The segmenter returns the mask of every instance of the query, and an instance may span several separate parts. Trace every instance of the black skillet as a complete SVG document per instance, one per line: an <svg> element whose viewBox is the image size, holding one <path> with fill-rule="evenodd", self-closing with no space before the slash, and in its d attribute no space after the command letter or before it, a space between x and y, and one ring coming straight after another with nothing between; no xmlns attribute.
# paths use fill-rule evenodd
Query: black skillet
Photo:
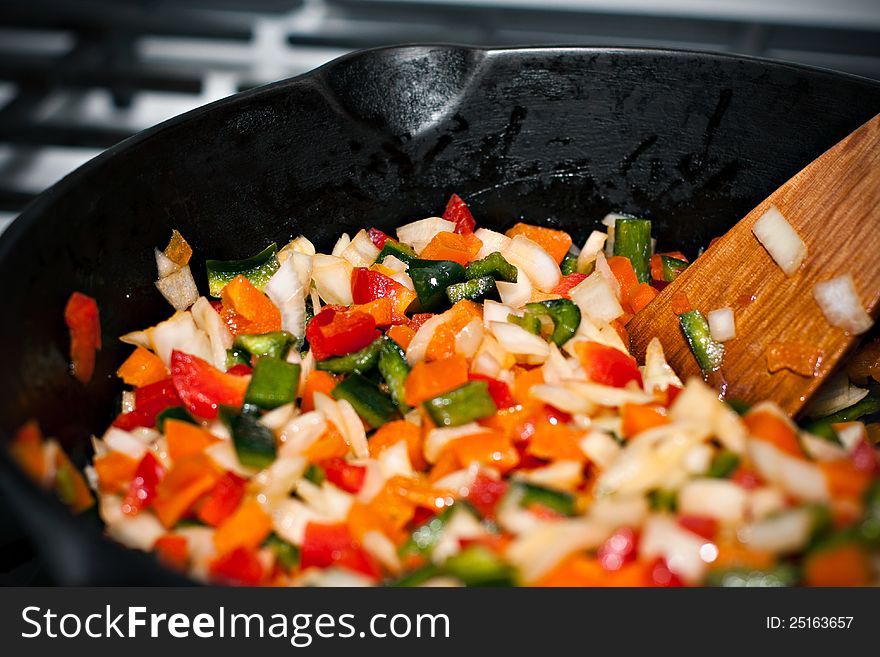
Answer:
<svg viewBox="0 0 880 657"><path fill-rule="evenodd" d="M193 262L251 255L273 240L282 243L302 232L326 250L340 233L373 225L388 230L405 221L440 212L451 191L464 196L483 226L502 229L520 220L567 229L580 241L609 210L630 211L653 219L660 248L682 248L688 255L730 226L792 174L880 110L880 83L826 71L717 54L647 50L568 48L493 50L440 46L413 46L366 51L346 56L310 74L226 99L148 130L107 151L38 197L0 239L0 344L4 345L0 381L0 440L7 442L13 430L28 418L37 417L47 434L59 437L81 465L86 461L89 434L102 431L115 413L120 387L112 372L130 350L114 337L157 322L171 311L152 284L156 275L152 247L164 245L173 227L179 228L196 250ZM60 505L28 482L0 449L0 485L42 553L53 578L65 584L173 583L182 581L147 557L104 540L93 523L70 516ZM85 387L69 375L63 307L72 290L87 292L99 301L104 341L93 382ZM195 278L203 282L205 272L196 264Z"/></svg>

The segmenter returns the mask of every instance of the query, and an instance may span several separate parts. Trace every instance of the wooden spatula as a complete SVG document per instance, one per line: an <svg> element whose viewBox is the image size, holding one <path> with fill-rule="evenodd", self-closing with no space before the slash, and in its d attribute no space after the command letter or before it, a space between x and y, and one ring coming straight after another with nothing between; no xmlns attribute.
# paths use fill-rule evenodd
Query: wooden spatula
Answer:
<svg viewBox="0 0 880 657"><path fill-rule="evenodd" d="M670 363L680 375L700 375L700 369L685 339L672 304L681 305L683 292L692 307L704 315L722 306L735 310L736 338L726 342L722 367L706 379L728 397L752 403L765 399L773 400L792 416L797 414L859 337L829 325L812 294L814 284L849 272L863 306L872 317L876 317L880 300L880 114L856 130L791 178L721 237L627 325L635 355L641 362L651 337L658 336ZM788 278L753 234L752 226L773 204L805 242L808 251L801 269ZM821 358L813 376L804 376L785 369L772 373L768 370L767 350L794 344L806 350L815 346Z"/></svg>

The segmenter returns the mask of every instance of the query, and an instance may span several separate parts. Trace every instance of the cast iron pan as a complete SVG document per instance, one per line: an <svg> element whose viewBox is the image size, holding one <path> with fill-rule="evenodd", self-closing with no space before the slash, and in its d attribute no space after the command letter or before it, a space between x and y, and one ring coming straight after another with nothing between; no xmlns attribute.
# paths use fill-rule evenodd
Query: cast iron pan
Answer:
<svg viewBox="0 0 880 657"><path fill-rule="evenodd" d="M165 244L173 227L179 228L194 247L195 278L204 282L203 259L243 257L303 233L326 251L340 233L374 225L387 231L400 223L440 212L452 191L465 197L481 225L502 230L518 220L563 228L581 241L608 210L630 211L653 219L660 248L681 248L689 254L725 230L788 177L880 110L880 84L831 72L716 54L647 50L568 48L493 50L440 46L413 46L366 51L341 58L310 74L229 98L160 125L114 147L39 196L0 239L2 371L0 375L0 437L5 443L17 425L34 416L84 464L91 432L101 432L114 415L121 386L112 373L130 349L114 337L157 322L171 311L151 282L156 278L152 247ZM65 584L180 583L180 578L160 568L151 558L105 541L93 524L73 516L28 482L0 449L0 484L41 550L53 577ZM73 289L91 294L99 301L104 341L93 382L84 387L69 375L63 307Z"/></svg>

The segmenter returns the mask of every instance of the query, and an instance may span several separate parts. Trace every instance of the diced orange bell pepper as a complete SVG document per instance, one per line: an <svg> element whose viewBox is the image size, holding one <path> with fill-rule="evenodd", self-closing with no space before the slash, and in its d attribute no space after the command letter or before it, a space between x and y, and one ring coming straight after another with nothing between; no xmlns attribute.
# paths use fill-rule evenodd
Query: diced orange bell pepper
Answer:
<svg viewBox="0 0 880 657"><path fill-rule="evenodd" d="M381 452L402 440L406 441L409 458L412 466L417 470L421 470L425 467L422 452L422 442L421 431L419 427L404 420L397 420L382 425L368 441L370 456L376 458Z"/></svg>
<svg viewBox="0 0 880 657"><path fill-rule="evenodd" d="M648 283L642 283L630 289L630 304L634 313L638 313L642 310L659 294L657 290Z"/></svg>
<svg viewBox="0 0 880 657"><path fill-rule="evenodd" d="M531 369L519 368L514 368L514 374L515 378L512 390L513 397L519 404L524 405L528 403L531 398L529 392L533 386L544 383L543 369L540 367L535 367Z"/></svg>
<svg viewBox="0 0 880 657"><path fill-rule="evenodd" d="M155 541L153 546L153 550L161 562L174 569L182 571L185 570L188 562L188 541L185 536L170 534L165 534Z"/></svg>
<svg viewBox="0 0 880 657"><path fill-rule="evenodd" d="M581 554L573 554L560 562L557 566L532 584L536 587L640 587L650 585L651 581L648 564L637 561L623 564L619 569L611 571L604 569L599 559Z"/></svg>
<svg viewBox="0 0 880 657"><path fill-rule="evenodd" d="M239 548L253 549L257 548L272 530L272 520L270 516L255 499L248 499L243 502L234 513L225 520L215 531L213 538L217 554L222 556Z"/></svg>
<svg viewBox="0 0 880 657"><path fill-rule="evenodd" d="M73 292L64 308L64 319L70 333L70 347L71 367L73 375L83 383L87 383L93 375L96 357L96 350L101 349L101 333L98 307L94 298L79 292Z"/></svg>
<svg viewBox="0 0 880 657"><path fill-rule="evenodd" d="M840 586L838 587L865 586L871 582L871 565L869 555L862 547L854 543L845 543L838 546L816 551L806 558L803 570L804 584L808 586L819 587Z"/></svg>
<svg viewBox="0 0 880 657"><path fill-rule="evenodd" d="M438 326L427 347L425 359L429 361L445 359L456 354L456 346L455 342L457 333L474 319L482 319L481 306L470 300L463 300L458 302L448 311L449 319L442 324Z"/></svg>
<svg viewBox="0 0 880 657"><path fill-rule="evenodd" d="M670 421L663 408L650 405L641 405L626 403L621 407L622 421L622 430L624 438L630 438L638 434L651 428L668 424Z"/></svg>
<svg viewBox="0 0 880 657"><path fill-rule="evenodd" d="M499 432L488 432L475 435L465 436L456 439L449 444L446 449L452 450L457 456L462 466L466 467L473 463L478 463L495 468L503 474L517 466L520 460L519 454L508 437Z"/></svg>
<svg viewBox="0 0 880 657"><path fill-rule="evenodd" d="M390 326L395 319L392 299L385 297L362 304L352 306L351 309L369 314L373 317L378 327L383 327Z"/></svg>
<svg viewBox="0 0 880 657"><path fill-rule="evenodd" d="M771 552L751 549L734 538L715 541L719 552L716 558L712 563L712 568L722 570L730 568L742 568L764 570L771 568L776 562L776 556Z"/></svg>
<svg viewBox="0 0 880 657"><path fill-rule="evenodd" d="M420 258L435 260L448 260L456 262L464 266L473 260L482 247L482 242L472 233L462 234L447 232L438 232L420 253Z"/></svg>
<svg viewBox="0 0 880 657"><path fill-rule="evenodd" d="M457 451L450 449L443 449L436 462L431 469L428 478L429 482L432 484L449 474L458 470L462 469L463 466L459 458Z"/></svg>
<svg viewBox="0 0 880 657"><path fill-rule="evenodd" d="M693 309L687 296L684 292L675 292L670 299L670 307L675 315L680 315L690 311Z"/></svg>
<svg viewBox="0 0 880 657"><path fill-rule="evenodd" d="M165 256L181 267L185 266L188 264L193 252L191 247L181 234L177 229L173 229L171 238L164 252Z"/></svg>
<svg viewBox="0 0 880 657"><path fill-rule="evenodd" d="M164 432L168 445L168 451L172 460L176 460L185 456L201 452L211 445L217 443L219 439L199 425L195 425L184 421L173 419L167 419L164 424Z"/></svg>
<svg viewBox="0 0 880 657"><path fill-rule="evenodd" d="M418 478L412 478L396 475L389 479L386 485L399 495L417 506L437 512L446 506L452 500L452 495L449 491L436 489L428 481Z"/></svg>
<svg viewBox="0 0 880 657"><path fill-rule="evenodd" d="M858 468L851 460L845 460L821 461L817 464L824 474L828 487L832 499L847 499L859 502L872 481L871 475L867 472Z"/></svg>
<svg viewBox="0 0 880 657"><path fill-rule="evenodd" d="M804 458L804 453L798 440L796 432L787 421L769 410L760 409L746 414L743 419L750 435L755 438L771 443L782 451L800 458Z"/></svg>
<svg viewBox="0 0 880 657"><path fill-rule="evenodd" d="M567 232L523 223L518 223L504 233L509 237L514 237L518 235L523 235L540 245L558 264L562 262L572 245L572 238Z"/></svg>
<svg viewBox="0 0 880 657"><path fill-rule="evenodd" d="M346 456L349 451L349 447L344 438L332 423L328 423L328 427L320 437L308 447L305 453L306 458L313 463L327 459Z"/></svg>
<svg viewBox="0 0 880 657"><path fill-rule="evenodd" d="M313 370L306 378L302 394L301 409L304 413L315 409L314 400L314 393L320 392L329 396L337 384L337 380L328 372L317 370Z"/></svg>
<svg viewBox="0 0 880 657"><path fill-rule="evenodd" d="M112 451L95 458L93 463L98 479L100 491L106 493L119 493L127 491L130 483L133 478L138 467L140 461L120 452Z"/></svg>
<svg viewBox="0 0 880 657"><path fill-rule="evenodd" d="M169 376L168 370L159 357L143 347L139 346L126 360L117 371L117 375L127 384L136 387L141 387L162 381Z"/></svg>
<svg viewBox="0 0 880 657"><path fill-rule="evenodd" d="M633 289L638 286L639 282L629 258L622 256L611 256L607 261L609 268L620 286L621 304L625 311L632 313L631 297Z"/></svg>
<svg viewBox="0 0 880 657"><path fill-rule="evenodd" d="M408 405L415 406L440 394L456 388L468 382L468 369L466 359L459 354L448 358L427 363L423 361L416 363L405 381L405 400Z"/></svg>
<svg viewBox="0 0 880 657"><path fill-rule="evenodd" d="M157 485L157 494L152 506L155 513L165 527L171 528L188 512L200 497L212 489L222 473L212 460L204 452L184 457L175 462L164 478Z"/></svg>
<svg viewBox="0 0 880 657"><path fill-rule="evenodd" d="M397 545L406 539L406 533L389 520L389 516L382 513L373 506L355 501L351 506L346 521L352 535L358 542L362 542L364 535L372 531L379 531L387 536Z"/></svg>
<svg viewBox="0 0 880 657"><path fill-rule="evenodd" d="M400 491L396 482L389 480L367 506L383 520L382 526L387 529L390 537L395 532L399 532L410 522L414 515L417 506L407 499Z"/></svg>
<svg viewBox="0 0 880 657"><path fill-rule="evenodd" d="M10 449L11 455L25 473L33 480L38 483L42 482L46 474L45 456L42 433L36 420L30 420L19 428L14 437Z"/></svg>
<svg viewBox="0 0 880 657"><path fill-rule="evenodd" d="M583 431L578 431L561 422L553 423L545 417L539 417L534 422L534 432L529 441L527 452L536 457L552 461L559 460L566 460L584 462L587 458L579 446L579 440L583 435Z"/></svg>
<svg viewBox="0 0 880 657"><path fill-rule="evenodd" d="M281 330L281 317L279 309L243 275L238 275L224 287L221 293L223 308L221 315L233 335L242 334L260 334Z"/></svg>
<svg viewBox="0 0 880 657"><path fill-rule="evenodd" d="M406 350L411 342L415 334L414 330L405 324L393 325L386 331L386 335L397 343L402 349Z"/></svg>

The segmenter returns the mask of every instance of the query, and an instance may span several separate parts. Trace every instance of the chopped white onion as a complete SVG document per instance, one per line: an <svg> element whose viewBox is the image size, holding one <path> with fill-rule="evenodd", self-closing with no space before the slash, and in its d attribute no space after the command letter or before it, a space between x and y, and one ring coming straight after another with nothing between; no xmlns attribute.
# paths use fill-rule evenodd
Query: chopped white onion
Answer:
<svg viewBox="0 0 880 657"><path fill-rule="evenodd" d="M409 478L415 476L415 474L410 461L407 441L402 439L393 445L385 449L376 457L376 461L380 464L383 476L387 479L397 475Z"/></svg>
<svg viewBox="0 0 880 657"><path fill-rule="evenodd" d="M517 282L513 283L504 281L497 281L496 286L499 296L504 304L513 308L520 308L531 301L534 290L531 280L526 274L518 275Z"/></svg>
<svg viewBox="0 0 880 657"><path fill-rule="evenodd" d="M271 514L274 531L283 539L297 546L302 545L306 526L311 522L321 522L322 518L316 511L294 498L287 498L273 505Z"/></svg>
<svg viewBox="0 0 880 657"><path fill-rule="evenodd" d="M491 322L489 328L495 338L504 350L516 355L529 356L534 356L545 359L549 354L549 347L546 341L521 327L507 322Z"/></svg>
<svg viewBox="0 0 880 657"><path fill-rule="evenodd" d="M586 272L589 267L596 259L598 254L602 252L603 248L608 237L606 233L594 230L590 234L585 243L578 256L577 269L580 272Z"/></svg>
<svg viewBox="0 0 880 657"><path fill-rule="evenodd" d="M845 370L842 370L824 383L805 409L804 413L807 417L818 418L826 416L848 407L862 400L868 393L868 389L860 388L852 384Z"/></svg>
<svg viewBox="0 0 880 657"><path fill-rule="evenodd" d="M156 281L155 285L166 300L177 310L184 310L190 307L199 297L198 290L188 264L174 272Z"/></svg>
<svg viewBox="0 0 880 657"><path fill-rule="evenodd" d="M622 450L621 446L608 434L603 431L593 430L588 433L579 443L582 452L594 463L602 469L606 469L610 467L619 456Z"/></svg>
<svg viewBox="0 0 880 657"><path fill-rule="evenodd" d="M340 400L336 402L345 425L343 435L350 446L353 453L357 458L368 458L369 452L366 435L363 423L357 413L352 406L347 400Z"/></svg>
<svg viewBox="0 0 880 657"><path fill-rule="evenodd" d="M814 521L809 510L801 508L772 515L742 528L738 533L738 538L752 550L786 554L796 552L805 546L813 533Z"/></svg>
<svg viewBox="0 0 880 657"><path fill-rule="evenodd" d="M541 523L531 531L523 534L513 541L507 549L507 557L518 568L525 583L532 583L551 570L570 553L597 548L611 533L610 526L583 519L573 519Z"/></svg>
<svg viewBox="0 0 880 657"><path fill-rule="evenodd" d="M343 252L348 246L351 242L351 238L347 233L343 233L338 239L333 248L330 254L335 257L341 257Z"/></svg>
<svg viewBox="0 0 880 657"><path fill-rule="evenodd" d="M574 490L581 482L583 478L583 468L581 462L570 460L560 460L548 465L528 471L521 471L518 475L521 479L540 486L549 487L562 490Z"/></svg>
<svg viewBox="0 0 880 657"><path fill-rule="evenodd" d="M312 277L320 297L328 304L341 305L352 305L353 301L351 289L351 282L352 266L347 260L330 255L318 254L313 257L313 268Z"/></svg>
<svg viewBox="0 0 880 657"><path fill-rule="evenodd" d="M725 342L734 338L736 335L734 315L732 308L728 307L723 307L708 312L707 319L709 324L711 337L718 342Z"/></svg>
<svg viewBox="0 0 880 657"><path fill-rule="evenodd" d="M873 325L873 321L864 308L860 300L852 278L849 273L832 279L815 284L811 292L829 324L842 329L851 334L857 335L865 332Z"/></svg>
<svg viewBox="0 0 880 657"><path fill-rule="evenodd" d="M523 235L515 235L503 254L507 260L516 266L518 270L518 277L524 273L539 290L549 292L558 285L561 278L561 273L558 263L540 245Z"/></svg>
<svg viewBox="0 0 880 657"><path fill-rule="evenodd" d="M607 323L623 315L623 310L616 294L605 278L598 272L594 272L570 291L570 297L578 306L582 313L596 322Z"/></svg>
<svg viewBox="0 0 880 657"><path fill-rule="evenodd" d="M646 348L645 363L642 373L644 391L650 394L657 390L664 391L671 385L683 387L682 382L666 360L662 345L658 337L653 337Z"/></svg>
<svg viewBox="0 0 880 657"><path fill-rule="evenodd" d="M438 327L451 318L448 310L446 313L438 314L431 317L420 326L413 337L406 351L406 357L409 364L411 366L420 361L424 360L427 348L434 334Z"/></svg>
<svg viewBox="0 0 880 657"><path fill-rule="evenodd" d="M559 410L569 413L583 413L588 414L594 412L596 407L593 403L584 397L575 393L569 388L561 385L547 384L538 384L531 387L529 391L530 396L547 404Z"/></svg>
<svg viewBox="0 0 880 657"><path fill-rule="evenodd" d="M342 251L341 256L355 267L368 267L374 263L379 253L379 249L375 246L366 230L361 229L355 236L347 247Z"/></svg>
<svg viewBox="0 0 880 657"><path fill-rule="evenodd" d="M281 264L294 253L299 253L311 256L316 255L316 250L312 242L304 236L300 235L289 243L278 252L277 257L280 264Z"/></svg>
<svg viewBox="0 0 880 657"><path fill-rule="evenodd" d="M761 440L751 439L748 444L748 451L757 472L763 479L780 487L796 499L814 502L826 502L831 499L824 473L817 465L808 461L788 455L769 443Z"/></svg>
<svg viewBox="0 0 880 657"><path fill-rule="evenodd" d="M435 463L443 450L451 441L465 436L480 435L489 431L475 422L465 424L455 427L439 427L431 429L425 438L423 446L423 453L426 460L430 463Z"/></svg>
<svg viewBox="0 0 880 657"><path fill-rule="evenodd" d="M752 232L787 276L793 276L800 267L807 254L806 246L796 231L777 208L771 205L763 215L753 224Z"/></svg>
<svg viewBox="0 0 880 657"><path fill-rule="evenodd" d="M726 448L739 454L745 450L747 432L739 415L729 406L718 399L717 393L697 377L691 377L668 411L672 421L697 423L708 428L721 442Z"/></svg>
<svg viewBox="0 0 880 657"><path fill-rule="evenodd" d="M325 416L320 411L311 411L293 418L281 429L279 437L282 443L279 452L282 457L299 455L303 453L326 431L327 427Z"/></svg>
<svg viewBox="0 0 880 657"><path fill-rule="evenodd" d="M373 530L365 533L362 538L361 543L364 550L383 565L393 574L401 571L402 567L395 544L389 538L379 531Z"/></svg>
<svg viewBox="0 0 880 657"><path fill-rule="evenodd" d="M135 515L126 514L122 509L122 500L116 495L99 495L99 507L100 515L106 526L106 532L110 537L126 546L143 551L150 551L157 539L166 533L166 529L149 510L143 511Z"/></svg>
<svg viewBox="0 0 880 657"><path fill-rule="evenodd" d="M164 252L154 248L155 257L157 266L158 277L161 279L170 275L177 271L182 267L166 256Z"/></svg>
<svg viewBox="0 0 880 657"><path fill-rule="evenodd" d="M193 305L191 310L193 318L198 328L206 333L210 342L212 357L209 362L222 371L226 370L227 349L232 348L233 338L224 321L205 297L200 297Z"/></svg>
<svg viewBox="0 0 880 657"><path fill-rule="evenodd" d="M147 445L141 440L137 438L129 432L123 430L116 427L111 426L103 436L103 442L110 450L121 453L134 459L139 461L147 452Z"/></svg>
<svg viewBox="0 0 880 657"><path fill-rule="evenodd" d="M704 545L712 545L707 540L698 535L683 528L671 518L655 514L646 521L639 541L639 557L643 559L664 558L669 569L688 583L695 583L701 580L710 564L717 556L717 549L704 551Z"/></svg>
<svg viewBox="0 0 880 657"><path fill-rule="evenodd" d="M175 350L196 356L210 362L213 355L210 341L207 334L196 326L191 313L178 311L169 319L153 327L149 332L153 349L167 367L170 367L171 353Z"/></svg>
<svg viewBox="0 0 880 657"><path fill-rule="evenodd" d="M473 318L455 335L455 351L469 359L473 358L482 342L484 335L483 323L477 318Z"/></svg>
<svg viewBox="0 0 880 657"><path fill-rule="evenodd" d="M611 270L607 260L603 253L598 253L595 262L595 271L601 275L612 289L617 299L620 300L622 296L619 282Z"/></svg>
<svg viewBox="0 0 880 657"><path fill-rule="evenodd" d="M513 307L488 299L483 302L483 321L485 329L489 327L490 322L494 321L507 322L509 314L517 314Z"/></svg>
<svg viewBox="0 0 880 657"><path fill-rule="evenodd" d="M678 491L678 509L680 513L712 517L724 523L736 523L744 519L746 510L747 492L745 488L727 479L711 478L700 478L689 482Z"/></svg>
<svg viewBox="0 0 880 657"><path fill-rule="evenodd" d="M299 253L292 253L272 276L265 286L264 291L270 299L280 310L282 321L282 329L289 332L298 338L303 337L305 333L305 297L307 288L303 281L303 275L307 282L311 277L312 257Z"/></svg>
<svg viewBox="0 0 880 657"><path fill-rule="evenodd" d="M419 254L435 236L441 232L453 232L455 228L455 223L438 217L429 217L424 219L413 222L400 227L396 230L399 241L409 245Z"/></svg>
<svg viewBox="0 0 880 657"><path fill-rule="evenodd" d="M476 259L481 259L486 257L495 252L504 252L508 247L512 239L501 233L484 228L479 228L474 233L477 238L482 242L481 248L476 255Z"/></svg>

